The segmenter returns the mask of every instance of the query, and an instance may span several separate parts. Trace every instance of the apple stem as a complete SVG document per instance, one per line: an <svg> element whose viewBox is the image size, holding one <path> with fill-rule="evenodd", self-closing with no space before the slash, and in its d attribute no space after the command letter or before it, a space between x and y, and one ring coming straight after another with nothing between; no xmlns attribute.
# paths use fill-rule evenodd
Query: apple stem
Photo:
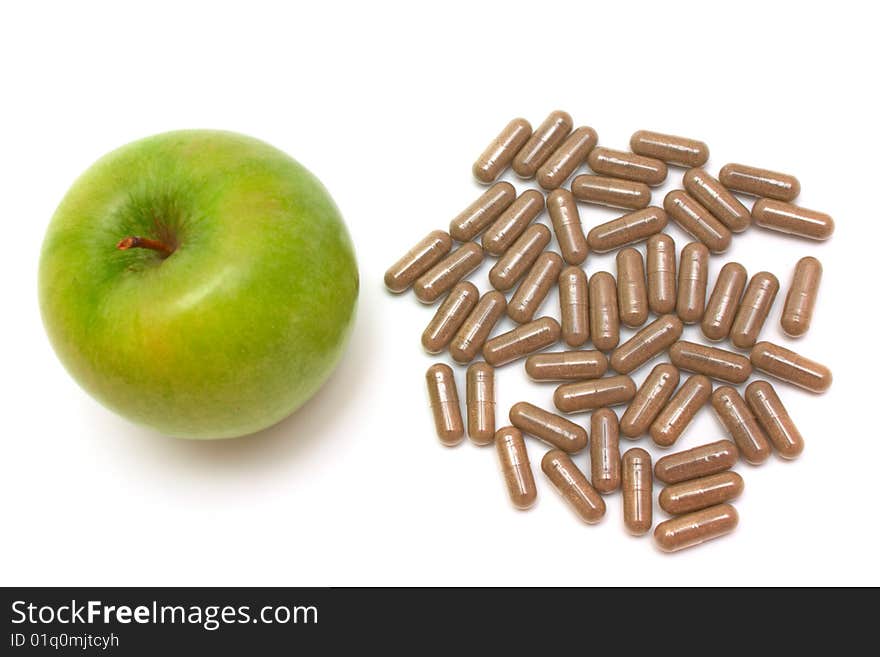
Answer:
<svg viewBox="0 0 880 657"><path fill-rule="evenodd" d="M163 253L165 257L169 256L174 252L174 248L158 240L137 236L129 236L119 241L117 245L117 249L122 250L127 250L131 248L144 248L154 250Z"/></svg>

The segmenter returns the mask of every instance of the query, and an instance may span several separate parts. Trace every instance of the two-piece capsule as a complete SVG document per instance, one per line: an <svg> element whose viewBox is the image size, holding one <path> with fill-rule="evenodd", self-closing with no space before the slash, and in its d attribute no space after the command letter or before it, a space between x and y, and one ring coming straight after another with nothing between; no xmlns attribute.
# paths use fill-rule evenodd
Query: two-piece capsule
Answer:
<svg viewBox="0 0 880 657"><path fill-rule="evenodd" d="M506 291L512 288L516 283L531 267L549 243L551 238L550 230L542 224L532 224L522 234L489 271L489 280L493 287L501 291Z"/></svg>
<svg viewBox="0 0 880 657"><path fill-rule="evenodd" d="M621 433L628 438L635 439L645 434L659 413L672 396L679 382L680 376L678 369L669 363L660 363L654 367L639 388L620 420L619 424Z"/></svg>
<svg viewBox="0 0 880 657"><path fill-rule="evenodd" d="M562 257L553 252L544 252L538 258L527 275L522 281L508 304L507 313L510 318L519 323L525 323L531 321L550 291L556 284L563 265Z"/></svg>
<svg viewBox="0 0 880 657"><path fill-rule="evenodd" d="M752 373L752 367L748 358L740 354L727 350L687 341L678 341L669 348L669 356L672 363L678 368L705 375L722 381L739 384L745 382Z"/></svg>
<svg viewBox="0 0 880 657"><path fill-rule="evenodd" d="M770 383L762 380L752 382L745 390L745 399L768 438L781 457L788 459L794 459L803 451L804 441L798 429Z"/></svg>
<svg viewBox="0 0 880 657"><path fill-rule="evenodd" d="M504 254L529 225L544 209L544 195L535 190L526 190L512 202L489 227L482 236L481 243L486 252L494 256L500 256Z"/></svg>
<svg viewBox="0 0 880 657"><path fill-rule="evenodd" d="M604 407L625 403L631 400L635 394L636 388L634 383L630 377L625 375L619 375L610 377L564 384L560 385L554 392L554 403L557 409L566 413L589 411Z"/></svg>
<svg viewBox="0 0 880 657"><path fill-rule="evenodd" d="M388 290L398 294L403 292L407 289L422 275L443 259L450 251L452 247L452 238L444 231L434 230L421 240L386 271L384 281Z"/></svg>
<svg viewBox="0 0 880 657"><path fill-rule="evenodd" d="M500 182L495 184L487 190L450 222L450 228L449 232L453 239L462 242L467 242L473 239L482 232L501 215L501 213L513 203L516 197L516 191L513 185L507 182Z"/></svg>
<svg viewBox="0 0 880 657"><path fill-rule="evenodd" d="M495 181L512 162L517 152L525 145L533 132L530 124L525 118L514 118L505 127L492 141L474 163L472 170L474 177L483 184L490 184Z"/></svg>
<svg viewBox="0 0 880 657"><path fill-rule="evenodd" d="M468 363L479 353L495 325L505 312L506 308L506 299L502 293L494 290L484 294L470 313L456 334L449 346L450 355L458 363Z"/></svg>
<svg viewBox="0 0 880 657"><path fill-rule="evenodd" d="M494 440L507 490L512 503L517 509L524 510L532 506L537 496L537 491L525 442L519 429L510 426L500 428L496 433Z"/></svg>
<svg viewBox="0 0 880 657"><path fill-rule="evenodd" d="M731 342L740 349L746 349L752 347L756 342L769 314L778 291L779 285L777 278L771 273L762 271L754 275L750 280L743 296L731 327L730 336Z"/></svg>
<svg viewBox="0 0 880 657"><path fill-rule="evenodd" d="M719 221L731 231L737 233L747 230L751 223L751 217L748 209L716 179L700 168L692 168L687 171L683 178L683 185L689 196L696 200L698 204L709 211L713 217Z"/></svg>
<svg viewBox="0 0 880 657"><path fill-rule="evenodd" d="M530 378L537 381L555 381L589 379L594 379L603 376L608 366L608 360L602 352L595 350L552 352L531 355L526 359L525 368Z"/></svg>
<svg viewBox="0 0 880 657"><path fill-rule="evenodd" d="M702 510L675 517L661 523L655 528L654 537L657 545L662 551L670 552L692 547L730 533L735 529L738 523L738 514L735 508L729 504L720 504Z"/></svg>
<svg viewBox="0 0 880 657"><path fill-rule="evenodd" d="M646 270L648 301L650 310L657 315L663 315L674 311L676 303L676 258L674 241L668 234L663 233L650 237L647 244Z"/></svg>
<svg viewBox="0 0 880 657"><path fill-rule="evenodd" d="M699 322L705 310L709 253L708 248L700 242L692 242L683 247L680 258L676 310L679 318L686 324L693 324Z"/></svg>
<svg viewBox="0 0 880 657"><path fill-rule="evenodd" d="M682 335L683 325L679 318L671 314L662 316L639 331L623 344L613 351L610 362L613 369L622 374L628 374L653 358L669 347Z"/></svg>
<svg viewBox="0 0 880 657"><path fill-rule="evenodd" d="M542 317L488 340L483 347L483 358L495 368L545 348L558 341L561 330L557 321L549 317Z"/></svg>
<svg viewBox="0 0 880 657"><path fill-rule="evenodd" d="M639 327L646 321L648 313L648 301L644 262L640 252L636 249L629 247L619 251L616 257L618 302L619 316L621 323L631 328Z"/></svg>
<svg viewBox="0 0 880 657"><path fill-rule="evenodd" d="M659 505L666 512L673 515L678 515L696 511L719 504L731 501L740 496L745 486L742 477L735 472L728 471L682 482L665 487L661 491L659 497Z"/></svg>
<svg viewBox="0 0 880 657"><path fill-rule="evenodd" d="M650 204L652 192L649 186L643 183L617 178L587 174L581 174L573 179L571 186L571 192L576 199L585 202L617 208L636 210L645 208Z"/></svg>
<svg viewBox="0 0 880 657"><path fill-rule="evenodd" d="M551 192L547 198L547 206L553 228L563 256L568 265L579 265L585 261L589 251L588 243L582 228L579 212L571 192L564 189L558 189Z"/></svg>
<svg viewBox="0 0 880 657"><path fill-rule="evenodd" d="M608 494L618 489L620 485L620 463L618 419L614 411L607 408L599 408L592 413L590 421L590 446L591 480L593 487L601 493Z"/></svg>
<svg viewBox="0 0 880 657"><path fill-rule="evenodd" d="M791 337L799 337L804 335L809 329L812 319L822 274L822 264L811 255L800 259L796 265L792 281L785 299L781 321L781 326L784 332Z"/></svg>
<svg viewBox="0 0 880 657"><path fill-rule="evenodd" d="M667 194L664 200L664 208L668 214L681 228L708 247L711 252L716 254L723 252L730 246L731 238L731 233L726 226L717 219L704 207L692 197L682 190L673 190Z"/></svg>
<svg viewBox="0 0 880 657"><path fill-rule="evenodd" d="M735 465L739 457L739 451L734 443L728 440L721 440L671 454L659 459L655 466L654 473L657 479L667 484L673 484L714 474L730 469Z"/></svg>
<svg viewBox="0 0 880 657"><path fill-rule="evenodd" d="M441 442L447 446L455 446L462 441L464 434L464 426L461 414L460 405L453 372L449 366L443 363L438 363L430 366L426 373L426 380L433 417L437 434Z"/></svg>
<svg viewBox="0 0 880 657"><path fill-rule="evenodd" d="M708 145L701 141L678 136L643 130L639 130L633 134L630 140L630 148L634 153L663 161L669 164L687 167L699 167L707 162L709 155Z"/></svg>
<svg viewBox="0 0 880 657"><path fill-rule="evenodd" d="M794 200L800 192L800 184L796 177L787 174L745 165L732 163L724 165L719 172L719 180L728 189L754 196L788 202Z"/></svg>
<svg viewBox="0 0 880 657"><path fill-rule="evenodd" d="M756 224L764 228L804 238L822 241L830 238L834 231L834 222L830 215L791 204L770 199L760 199L753 205L751 216Z"/></svg>
<svg viewBox="0 0 880 657"><path fill-rule="evenodd" d="M484 445L491 443L494 438L495 430L495 396L494 371L492 367L482 361L470 365L467 370L466 377L466 393L467 427L468 435L475 444Z"/></svg>
<svg viewBox="0 0 880 657"><path fill-rule="evenodd" d="M648 238L662 231L668 221L666 212L662 208L650 206L594 227L587 235L587 242L590 249L597 253L604 253Z"/></svg>
<svg viewBox="0 0 880 657"><path fill-rule="evenodd" d="M518 402L512 406L509 412L509 421L520 430L568 453L577 453L586 447L588 440L588 435L586 429L567 419L526 402Z"/></svg>
<svg viewBox="0 0 880 657"><path fill-rule="evenodd" d="M574 130L539 168L537 172L538 183L546 190L552 190L561 186L586 159L591 150L596 146L598 139L596 131L592 127L583 126Z"/></svg>
<svg viewBox="0 0 880 657"><path fill-rule="evenodd" d="M701 324L702 333L710 340L719 341L728 337L739 306L740 299L747 283L747 272L741 264L734 262L729 262L724 265L719 273L715 286L709 298Z"/></svg>
<svg viewBox="0 0 880 657"><path fill-rule="evenodd" d="M711 395L712 389L712 383L706 376L696 374L687 379L684 383L660 412L649 428L649 432L653 441L660 447L668 447L675 443L693 419L697 413L705 404Z"/></svg>
<svg viewBox="0 0 880 657"><path fill-rule="evenodd" d="M613 276L607 272L601 271L594 274L589 281L589 303L590 333L594 346L601 351L607 351L616 347L619 341L619 320L616 285Z"/></svg>
<svg viewBox="0 0 880 657"><path fill-rule="evenodd" d="M809 391L817 393L825 392L830 386L832 382L832 373L826 366L822 365L786 348L767 342L758 342L752 349L750 353L750 359L754 368Z"/></svg>
<svg viewBox="0 0 880 657"><path fill-rule="evenodd" d="M583 473L576 467L569 455L557 448L546 453L542 460L542 470L560 494L585 523L592 524L601 520L606 510L605 502Z"/></svg>
<svg viewBox="0 0 880 657"><path fill-rule="evenodd" d="M563 340L568 346L577 347L584 345L589 339L589 297L587 276L581 267L569 266L562 270L559 277L559 295L561 322L561 331Z"/></svg>
<svg viewBox="0 0 880 657"><path fill-rule="evenodd" d="M665 180L669 171L666 164L661 160L632 153L601 147L592 149L587 159L590 168L598 174L640 182L652 186L661 185Z"/></svg>
<svg viewBox="0 0 880 657"><path fill-rule="evenodd" d="M735 443L744 460L753 465L758 465L766 461L770 454L770 445L766 436L757 422L753 413L734 387L723 386L716 389L712 395L712 406L719 420Z"/></svg>
<svg viewBox="0 0 880 657"><path fill-rule="evenodd" d="M465 321L479 299L479 290L471 283L466 280L456 285L440 305L435 315L422 334L422 345L427 352L434 354L441 352L452 340Z"/></svg>
<svg viewBox="0 0 880 657"><path fill-rule="evenodd" d="M522 178L527 179L534 177L539 168L549 159L551 155L572 130L573 124L570 114L558 110L552 112L534 132L513 158L512 167L516 174Z"/></svg>
<svg viewBox="0 0 880 657"><path fill-rule="evenodd" d="M418 300L427 304L433 303L479 266L483 260L483 249L477 243L469 242L463 245L448 255L416 280L413 287L414 292Z"/></svg>
<svg viewBox="0 0 880 657"><path fill-rule="evenodd" d="M633 535L643 535L649 531L653 523L653 483L651 458L647 451L640 448L631 448L623 454L621 466L621 486L623 494L623 512L624 524L628 532Z"/></svg>

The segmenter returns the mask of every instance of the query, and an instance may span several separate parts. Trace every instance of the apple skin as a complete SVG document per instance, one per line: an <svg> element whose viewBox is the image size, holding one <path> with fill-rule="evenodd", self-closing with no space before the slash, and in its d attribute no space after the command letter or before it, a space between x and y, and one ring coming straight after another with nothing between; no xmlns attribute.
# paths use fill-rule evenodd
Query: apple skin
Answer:
<svg viewBox="0 0 880 657"><path fill-rule="evenodd" d="M338 363L352 328L358 292L358 275L354 249L342 217L327 191L311 173L286 154L259 140L230 132L197 130L162 133L129 144L102 157L76 181L57 208L44 240L39 268L39 301L44 324L55 351L74 379L102 404L134 422L176 437L203 439L236 437L257 432L288 416L315 393ZM177 244L170 257L146 248L117 249L118 241L133 234Z"/></svg>

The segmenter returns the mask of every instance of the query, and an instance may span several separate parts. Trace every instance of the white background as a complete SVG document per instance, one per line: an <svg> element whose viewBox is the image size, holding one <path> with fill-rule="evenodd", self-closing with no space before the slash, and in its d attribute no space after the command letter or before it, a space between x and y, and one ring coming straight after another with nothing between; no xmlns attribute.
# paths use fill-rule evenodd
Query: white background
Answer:
<svg viewBox="0 0 880 657"><path fill-rule="evenodd" d="M658 3L441 3L428 10L422 3L197 4L152 2L136 8L118 3L14 4L0 15L2 225L2 417L0 581L4 584L199 585L878 584L877 358L878 131L876 22L856 3ZM762 337L791 344L779 331L779 314L793 265L802 255L815 254L826 267L813 329L793 347L833 368L832 390L819 397L780 383L777 390L806 437L806 450L798 461L736 467L746 480L739 529L727 538L672 556L657 552L650 537L632 538L623 530L619 495L611 498L601 525L582 526L539 473L543 444L528 439L540 495L532 511L518 512L509 505L492 448L443 448L434 436L423 381L430 359L420 348L419 336L434 311L407 295L393 298L381 285L384 270L428 230L441 227L482 191L469 176L474 157L510 118L523 115L536 125L556 107L598 130L601 145L626 148L631 132L642 128L693 136L711 145L710 172L734 160L796 173L804 187L799 203L834 215L838 230L828 243L812 243L752 229L711 262L711 283L725 260L775 272L783 286ZM259 435L229 442L187 442L158 436L106 411L82 392L58 363L43 333L36 302L36 269L42 234L62 194L80 172L107 150L154 132L196 127L232 129L263 138L292 154L320 177L340 204L357 247L362 285L357 325L346 358L328 384L297 415ZM553 386L527 383L520 363L498 371L498 424L516 400L550 405ZM707 406L675 448L721 439L724 433ZM617 213L581 205L587 229ZM613 268L613 255L588 258L587 273ZM674 168L654 202L680 183L682 170ZM472 278L485 291L488 264ZM670 226L679 249L688 239ZM555 295L543 310L557 315Z"/></svg>

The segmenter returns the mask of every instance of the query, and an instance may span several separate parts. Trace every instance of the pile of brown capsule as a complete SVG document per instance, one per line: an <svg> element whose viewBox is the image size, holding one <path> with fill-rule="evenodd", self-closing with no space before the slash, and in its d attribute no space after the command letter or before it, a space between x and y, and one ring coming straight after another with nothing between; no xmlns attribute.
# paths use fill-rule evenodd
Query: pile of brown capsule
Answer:
<svg viewBox="0 0 880 657"><path fill-rule="evenodd" d="M624 525L631 534L643 535L652 529L653 479L663 482L658 505L673 517L657 525L653 534L660 550L677 551L732 532L739 520L730 502L743 492L743 478L729 469L741 458L754 466L765 462L774 448L782 458L795 459L803 450L803 439L769 381L754 380L741 396L734 385L746 383L754 370L819 394L832 382L830 369L786 348L758 339L781 285L772 273L762 271L749 278L742 264L727 262L708 293L709 257L727 250L734 234L756 226L808 239L825 240L834 232L831 216L792 204L801 187L792 175L736 164L724 165L716 179L701 167L708 161L708 147L701 141L646 131L634 133L628 151L599 147L596 131L587 126L574 129L570 115L556 110L535 130L522 117L511 121L472 165L475 178L490 188L452 220L448 231L431 231L386 272L385 284L393 294L412 289L422 303L443 301L421 337L424 348L433 355L447 349L455 363L469 364L466 377L467 434L476 445L495 444L509 495L516 508L529 509L537 495L524 434L549 444L540 468L585 523L599 523L606 511L603 495L622 489ZM589 429L558 414L524 401L509 409L510 425L495 429L495 369L524 358L526 374L533 380L558 383L552 399L557 411L567 414L590 412ZM437 433L444 446L458 445L466 432L453 371L445 362L430 366L426 378ZM799 338L809 329L822 273L820 261L808 255L797 263L784 304L781 323L785 334ZM620 454L619 434L634 440L648 434L658 447L672 447L701 408L709 402L730 438L665 456L652 467L650 453L637 447ZM577 201L623 209L627 214L583 232ZM617 277L602 270L588 279L582 267L590 251L602 253L616 250ZM683 188L666 194L662 207L651 205L653 187L666 181L669 165L684 167ZM488 256L498 258L488 276L493 289L482 294L466 277ZM698 324L710 342L730 341L735 351L681 340L683 324ZM495 181L509 166L521 179L535 179L543 190L529 189L517 196L513 184ZM662 231L670 218L696 240L683 247L677 262L674 240ZM553 285L559 288L560 319L537 315ZM670 361L657 364L638 389L629 375L666 351ZM536 220L546 207L561 255L548 250L552 231ZM570 458L589 445L589 478ZM493 328L505 312L519 326L492 337ZM620 345L620 324L640 330ZM758 198L750 212L733 192ZM585 162L593 172L574 176L567 190L563 185ZM632 244L647 240L646 260ZM610 407L628 404L620 419ZM562 340L565 351L543 351ZM680 382L682 369L692 374Z"/></svg>

